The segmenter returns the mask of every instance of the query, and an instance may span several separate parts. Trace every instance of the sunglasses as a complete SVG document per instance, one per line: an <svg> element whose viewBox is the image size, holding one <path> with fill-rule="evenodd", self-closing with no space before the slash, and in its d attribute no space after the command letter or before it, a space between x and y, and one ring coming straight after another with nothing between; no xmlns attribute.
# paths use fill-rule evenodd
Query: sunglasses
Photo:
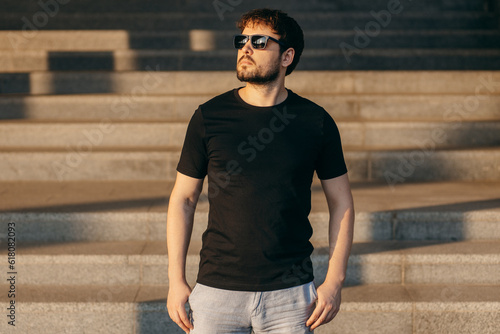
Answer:
<svg viewBox="0 0 500 334"><path fill-rule="evenodd" d="M233 41L235 49L242 49L250 38L253 49L259 49L261 50L266 48L268 40L271 40L277 43L283 47L287 47L284 43L270 36L264 35L248 35L238 34L233 37Z"/></svg>

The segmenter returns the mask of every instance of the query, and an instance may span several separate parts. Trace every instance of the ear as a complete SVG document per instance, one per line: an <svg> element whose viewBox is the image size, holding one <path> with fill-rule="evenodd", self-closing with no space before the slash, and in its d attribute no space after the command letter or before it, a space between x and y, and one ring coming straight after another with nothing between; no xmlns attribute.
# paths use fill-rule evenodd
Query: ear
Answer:
<svg viewBox="0 0 500 334"><path fill-rule="evenodd" d="M287 67L291 65L293 61L295 53L295 50L292 48L288 48L281 56L281 64L283 67Z"/></svg>

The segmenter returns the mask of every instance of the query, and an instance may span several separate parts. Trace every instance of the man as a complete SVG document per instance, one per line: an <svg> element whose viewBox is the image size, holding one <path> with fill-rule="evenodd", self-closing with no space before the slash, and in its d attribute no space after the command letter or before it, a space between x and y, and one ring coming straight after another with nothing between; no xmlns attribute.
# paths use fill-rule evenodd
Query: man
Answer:
<svg viewBox="0 0 500 334"><path fill-rule="evenodd" d="M258 9L243 15L238 24L242 34L234 36L234 45L238 49L237 74L239 80L247 83L245 87L229 91L203 104L196 110L189 123L177 170L177 178L170 197L167 220L167 238L169 262L169 288L167 306L170 317L187 333L201 334L240 333L307 333L332 320L339 310L343 283L352 242L354 215L352 198L338 130L331 116L322 108L285 88L285 76L291 73L299 61L304 45L302 30L294 20L280 10ZM321 181L330 212L329 227L330 258L325 281L316 290L310 258L313 248L309 240L313 232L308 218L311 207L311 184L314 170ZM206 174L208 176L209 222L203 238L197 282L192 291L187 283L185 275L186 255L192 231L194 213ZM190 307L189 316L184 308L187 301Z"/></svg>

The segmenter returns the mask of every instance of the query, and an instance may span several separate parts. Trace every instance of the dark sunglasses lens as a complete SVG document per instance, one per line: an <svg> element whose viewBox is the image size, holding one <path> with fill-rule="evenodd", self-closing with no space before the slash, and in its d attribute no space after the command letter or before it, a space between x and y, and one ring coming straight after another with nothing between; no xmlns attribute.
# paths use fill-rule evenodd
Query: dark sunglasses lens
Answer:
<svg viewBox="0 0 500 334"><path fill-rule="evenodd" d="M234 44L235 48L239 49L243 48L247 41L247 37L243 35L236 35L234 38Z"/></svg>
<svg viewBox="0 0 500 334"><path fill-rule="evenodd" d="M265 48L267 44L267 40L266 36L259 35L256 35L252 36L252 46L256 49L263 49Z"/></svg>

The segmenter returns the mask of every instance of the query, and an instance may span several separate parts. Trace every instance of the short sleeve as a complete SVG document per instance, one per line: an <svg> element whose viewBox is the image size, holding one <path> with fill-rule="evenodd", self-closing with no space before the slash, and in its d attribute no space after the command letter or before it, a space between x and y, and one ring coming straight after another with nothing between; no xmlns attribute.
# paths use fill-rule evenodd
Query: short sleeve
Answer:
<svg viewBox="0 0 500 334"><path fill-rule="evenodd" d="M207 173L208 158L206 144L204 137L205 137L205 130L203 118L200 107L198 108L192 116L188 125L179 161L176 170L181 173L191 177L200 179L204 178Z"/></svg>
<svg viewBox="0 0 500 334"><path fill-rule="evenodd" d="M340 135L338 128L330 114L323 109L324 115L323 115L322 138L321 145L316 162L315 168L319 179L328 179L337 177L345 174L347 170L343 154Z"/></svg>

